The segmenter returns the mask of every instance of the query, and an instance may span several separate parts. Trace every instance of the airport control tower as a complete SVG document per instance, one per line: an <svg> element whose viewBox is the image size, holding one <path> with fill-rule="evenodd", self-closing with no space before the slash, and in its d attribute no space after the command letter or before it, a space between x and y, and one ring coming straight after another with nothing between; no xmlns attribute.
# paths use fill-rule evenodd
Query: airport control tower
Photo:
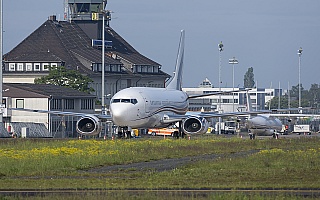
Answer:
<svg viewBox="0 0 320 200"><path fill-rule="evenodd" d="M110 11L106 10L105 9L105 8L107 4L107 0L66 0L68 4L68 9L67 9L69 13L67 19L76 23L83 29L90 38L97 38L101 39L102 20L103 14L104 12L105 16L105 25L108 26L111 19L111 15Z"/></svg>

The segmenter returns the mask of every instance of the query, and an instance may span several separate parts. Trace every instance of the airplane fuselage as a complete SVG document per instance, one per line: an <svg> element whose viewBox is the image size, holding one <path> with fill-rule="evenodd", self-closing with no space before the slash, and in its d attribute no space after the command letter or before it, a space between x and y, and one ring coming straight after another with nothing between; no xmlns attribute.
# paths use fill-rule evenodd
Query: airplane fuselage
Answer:
<svg viewBox="0 0 320 200"><path fill-rule="evenodd" d="M257 115L259 116L255 116L248 119L248 127L251 133L259 135L271 135L275 132L280 132L282 128L282 124L280 120L277 118L267 115Z"/></svg>
<svg viewBox="0 0 320 200"><path fill-rule="evenodd" d="M120 91L113 96L110 103L110 111L114 124L124 127L127 126L134 128L166 127L168 124L163 122L167 115L173 113L183 115L187 112L188 106L188 97L186 93L182 91L173 89L161 88L135 87L130 87L132 88L127 88Z"/></svg>

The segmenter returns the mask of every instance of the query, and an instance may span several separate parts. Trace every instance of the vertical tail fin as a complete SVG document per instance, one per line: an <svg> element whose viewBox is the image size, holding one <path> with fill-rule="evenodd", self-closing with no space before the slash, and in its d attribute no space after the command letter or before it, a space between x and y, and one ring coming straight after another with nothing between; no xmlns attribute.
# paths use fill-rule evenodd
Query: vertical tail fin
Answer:
<svg viewBox="0 0 320 200"><path fill-rule="evenodd" d="M171 81L166 87L166 88L171 89L182 90L182 75L183 67L184 49L184 45L185 31L183 30L181 30L181 34L179 46L178 52L175 69L174 76Z"/></svg>
<svg viewBox="0 0 320 200"><path fill-rule="evenodd" d="M248 91L246 92L247 98L247 111L250 111L248 112L253 111L252 103L249 92Z"/></svg>

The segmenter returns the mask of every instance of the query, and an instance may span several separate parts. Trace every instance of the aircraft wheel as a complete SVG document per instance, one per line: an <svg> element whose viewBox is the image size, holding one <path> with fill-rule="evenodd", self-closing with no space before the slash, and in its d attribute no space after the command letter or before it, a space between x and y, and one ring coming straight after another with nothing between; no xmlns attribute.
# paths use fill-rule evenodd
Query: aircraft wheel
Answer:
<svg viewBox="0 0 320 200"><path fill-rule="evenodd" d="M126 131L126 136L127 138L131 138L131 131Z"/></svg>
<svg viewBox="0 0 320 200"><path fill-rule="evenodd" d="M118 138L122 138L123 136L123 135L122 131L119 131L118 134Z"/></svg>
<svg viewBox="0 0 320 200"><path fill-rule="evenodd" d="M179 133L180 132L176 131L173 133L173 137L178 139L179 137Z"/></svg>
<svg viewBox="0 0 320 200"><path fill-rule="evenodd" d="M152 136L156 136L156 133L154 132L151 133Z"/></svg>

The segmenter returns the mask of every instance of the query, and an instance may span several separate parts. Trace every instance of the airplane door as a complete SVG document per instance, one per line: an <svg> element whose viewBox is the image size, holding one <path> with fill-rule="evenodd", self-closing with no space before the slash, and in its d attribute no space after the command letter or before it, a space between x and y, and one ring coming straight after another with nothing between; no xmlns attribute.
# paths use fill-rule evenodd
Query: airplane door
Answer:
<svg viewBox="0 0 320 200"><path fill-rule="evenodd" d="M146 96L144 95L146 94L142 95L141 91L140 94L142 96L144 103L145 107L144 110L145 108L145 113L149 113L150 111L150 101L148 97Z"/></svg>

